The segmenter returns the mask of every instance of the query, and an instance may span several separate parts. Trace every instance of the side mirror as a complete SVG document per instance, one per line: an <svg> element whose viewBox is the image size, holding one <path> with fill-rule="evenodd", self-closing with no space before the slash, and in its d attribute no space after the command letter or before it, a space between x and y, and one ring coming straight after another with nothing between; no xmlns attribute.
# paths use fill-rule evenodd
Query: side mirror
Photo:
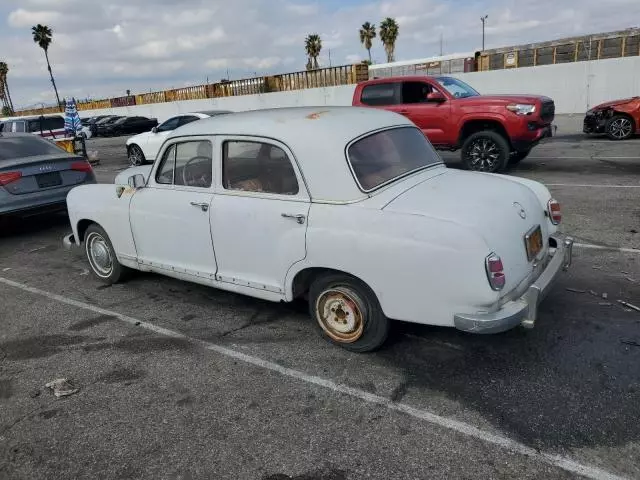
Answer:
<svg viewBox="0 0 640 480"><path fill-rule="evenodd" d="M440 103L446 101L446 99L442 93L437 91L435 92L428 93L426 98L428 102Z"/></svg>
<svg viewBox="0 0 640 480"><path fill-rule="evenodd" d="M136 189L142 188L146 186L146 182L145 177L141 174L137 174L128 178L128 183L129 187Z"/></svg>
<svg viewBox="0 0 640 480"><path fill-rule="evenodd" d="M158 127L156 126L154 126L151 131L151 132L155 134L156 133L158 132Z"/></svg>

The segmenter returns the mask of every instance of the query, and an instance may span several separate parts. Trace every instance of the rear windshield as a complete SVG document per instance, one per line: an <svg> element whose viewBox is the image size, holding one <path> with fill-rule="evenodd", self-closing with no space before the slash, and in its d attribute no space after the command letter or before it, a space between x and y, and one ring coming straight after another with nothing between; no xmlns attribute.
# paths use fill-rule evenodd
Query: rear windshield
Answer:
<svg viewBox="0 0 640 480"><path fill-rule="evenodd" d="M35 156L44 155L50 155L54 154L58 155L66 153L63 150L51 142L35 135L27 136L6 136L0 137L0 161L4 160Z"/></svg>
<svg viewBox="0 0 640 480"><path fill-rule="evenodd" d="M32 133L38 132L42 129L43 132L51 130L59 130L64 129L64 117L44 117L42 120L38 119L33 119L28 122L28 131Z"/></svg>
<svg viewBox="0 0 640 480"><path fill-rule="evenodd" d="M363 191L369 191L389 182L410 172L442 162L436 151L420 130L414 127L401 127L378 132L358 140L349 146L347 152L348 160L358 183Z"/></svg>

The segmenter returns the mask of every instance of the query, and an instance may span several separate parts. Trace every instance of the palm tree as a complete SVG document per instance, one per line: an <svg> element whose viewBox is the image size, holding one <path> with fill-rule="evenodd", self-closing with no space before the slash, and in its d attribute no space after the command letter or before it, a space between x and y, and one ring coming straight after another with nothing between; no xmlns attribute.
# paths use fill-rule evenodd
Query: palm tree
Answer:
<svg viewBox="0 0 640 480"><path fill-rule="evenodd" d="M369 64L373 63L372 62L371 51L373 39L376 37L376 31L375 24L371 24L370 22L365 22L360 29L359 32L360 41L368 52Z"/></svg>
<svg viewBox="0 0 640 480"><path fill-rule="evenodd" d="M9 70L8 65L4 62L0 62L0 96L3 100L3 102L8 109L13 112L14 109L10 95L7 77Z"/></svg>
<svg viewBox="0 0 640 480"><path fill-rule="evenodd" d="M317 34L311 34L306 37L305 42L305 50L308 57L307 69L318 69L319 67L318 58L320 54L322 47L322 42L320 36Z"/></svg>
<svg viewBox="0 0 640 480"><path fill-rule="evenodd" d="M395 61L395 45L399 32L399 26L394 18L387 17L380 25L380 37L384 45L385 51L387 55L387 60L389 63Z"/></svg>
<svg viewBox="0 0 640 480"><path fill-rule="evenodd" d="M57 101L57 104L60 108L60 104L61 105L57 89L50 64L48 56L48 51L49 47L52 42L52 30L48 26L39 24L32 28L33 41L41 47L44 51L51 80L55 93Z"/></svg>

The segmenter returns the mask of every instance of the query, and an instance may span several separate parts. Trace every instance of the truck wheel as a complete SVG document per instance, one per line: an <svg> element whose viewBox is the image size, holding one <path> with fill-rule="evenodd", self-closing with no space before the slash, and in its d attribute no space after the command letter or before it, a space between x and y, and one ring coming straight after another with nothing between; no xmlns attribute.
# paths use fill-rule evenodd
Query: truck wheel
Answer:
<svg viewBox="0 0 640 480"><path fill-rule="evenodd" d="M353 352L361 353L373 351L381 346L385 341L389 333L390 322L384 315L375 294L366 284L348 275L335 273L324 275L317 278L312 284L309 291L309 303L310 313L321 329L325 337L331 342Z"/></svg>
<svg viewBox="0 0 640 480"><path fill-rule="evenodd" d="M517 151L512 153L509 159L508 165L516 165L518 164L530 154L531 150L532 149L529 149L525 151Z"/></svg>
<svg viewBox="0 0 640 480"><path fill-rule="evenodd" d="M633 121L629 117L622 115L615 115L609 119L606 125L606 132L608 137L612 140L625 140L631 137L634 131Z"/></svg>
<svg viewBox="0 0 640 480"><path fill-rule="evenodd" d="M491 131L481 131L471 135L463 142L461 157L464 167L469 170L494 173L502 171L506 168L510 155L510 150L508 142L498 133Z"/></svg>
<svg viewBox="0 0 640 480"><path fill-rule="evenodd" d="M94 223L87 228L84 238L85 252L93 274L101 281L109 285L116 283L124 279L129 272L129 269L118 262L115 252L108 236L102 227Z"/></svg>

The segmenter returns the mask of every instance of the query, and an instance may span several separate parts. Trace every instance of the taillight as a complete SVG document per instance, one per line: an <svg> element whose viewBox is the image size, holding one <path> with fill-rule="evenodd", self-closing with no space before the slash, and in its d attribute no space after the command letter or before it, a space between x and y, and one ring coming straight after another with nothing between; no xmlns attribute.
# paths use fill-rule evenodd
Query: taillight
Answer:
<svg viewBox="0 0 640 480"><path fill-rule="evenodd" d="M489 283L492 289L496 291L502 290L504 288L506 281L506 277L504 273L504 269L502 261L500 257L494 253L491 253L486 259L486 271Z"/></svg>
<svg viewBox="0 0 640 480"><path fill-rule="evenodd" d="M16 181L20 179L22 176L21 172L0 172L0 185L6 185Z"/></svg>
<svg viewBox="0 0 640 480"><path fill-rule="evenodd" d="M85 161L78 161L71 164L71 170L85 172L90 173L88 172L92 172L92 168L89 162Z"/></svg>
<svg viewBox="0 0 640 480"><path fill-rule="evenodd" d="M559 203L554 199L550 199L548 203L547 208L548 214L552 224L557 225L561 223L562 217L561 208Z"/></svg>

